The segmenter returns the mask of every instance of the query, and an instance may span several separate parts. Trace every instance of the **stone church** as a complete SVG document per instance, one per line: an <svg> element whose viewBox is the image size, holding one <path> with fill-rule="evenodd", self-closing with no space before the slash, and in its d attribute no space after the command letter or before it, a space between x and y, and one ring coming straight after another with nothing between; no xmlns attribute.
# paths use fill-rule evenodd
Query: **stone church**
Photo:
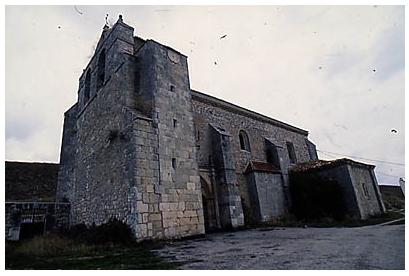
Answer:
<svg viewBox="0 0 409 276"><path fill-rule="evenodd" d="M287 215L291 201L289 190L289 170L301 163L318 161L315 145L308 138L307 131L191 89L186 56L176 50L152 40L145 40L134 35L134 29L123 22L120 15L118 21L111 27L105 26L94 54L79 79L78 101L65 113L57 192L57 202L68 202L70 206L70 223L101 224L113 216L129 224L138 240L172 238L195 235L222 228L236 228L247 224L270 221ZM363 166L372 198L358 197L361 187L353 181L347 182L353 186L358 215L363 217L385 211L372 168ZM358 203L365 200L374 202L370 208Z"/></svg>

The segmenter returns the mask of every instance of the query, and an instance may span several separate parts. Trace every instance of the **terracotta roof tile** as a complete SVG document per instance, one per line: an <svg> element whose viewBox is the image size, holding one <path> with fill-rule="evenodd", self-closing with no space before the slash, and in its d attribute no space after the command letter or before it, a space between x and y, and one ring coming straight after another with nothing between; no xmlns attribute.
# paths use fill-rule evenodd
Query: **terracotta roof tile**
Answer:
<svg viewBox="0 0 409 276"><path fill-rule="evenodd" d="M255 161L250 161L246 168L245 173L249 173L253 171L272 172L276 173L280 173L281 172L279 168L278 168L272 164L263 162Z"/></svg>
<svg viewBox="0 0 409 276"><path fill-rule="evenodd" d="M349 165L373 168L376 166L368 164L367 164L355 161L350 159L344 158L340 159L332 160L317 160L301 163L299 163L290 168L291 171L296 172L304 172L306 171L318 169L331 167L349 164Z"/></svg>

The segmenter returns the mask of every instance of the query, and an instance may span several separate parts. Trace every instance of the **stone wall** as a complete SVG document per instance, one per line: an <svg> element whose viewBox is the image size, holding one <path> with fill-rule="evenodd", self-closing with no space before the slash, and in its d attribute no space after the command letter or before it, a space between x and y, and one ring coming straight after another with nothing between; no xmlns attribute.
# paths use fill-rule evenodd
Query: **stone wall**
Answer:
<svg viewBox="0 0 409 276"><path fill-rule="evenodd" d="M211 144L209 125L210 124L224 130L232 135L232 146L238 172L243 172L249 160L266 161L265 146L265 139L267 139L276 145L279 150L279 156L284 168L289 168L290 162L286 146L286 142L292 142L295 148L297 159L299 163L311 160L306 142L308 132L271 119L270 120L278 123L272 123L265 119L263 120L255 116L250 116L250 114L257 114L234 105L196 91L192 91L194 119L196 131L196 136L198 149L198 158L199 166L205 166L209 164L209 156ZM244 130L249 136L251 152L244 151L240 149L239 138L239 130Z"/></svg>
<svg viewBox="0 0 409 276"><path fill-rule="evenodd" d="M247 175L249 191L253 209L253 216L257 222L267 222L285 216L288 212L282 182L282 177L280 173L263 172L253 171Z"/></svg>
<svg viewBox="0 0 409 276"><path fill-rule="evenodd" d="M351 178L351 177L347 164L342 164L340 165L306 172L308 174L316 174L325 179L336 180L342 191L342 194L338 196L342 197L343 206L346 213L347 214L352 217L360 217L360 211L355 191Z"/></svg>
<svg viewBox="0 0 409 276"><path fill-rule="evenodd" d="M379 214L385 211L385 208L382 201L381 196L375 176L373 174L373 169L366 167L358 166L354 166L349 164L348 167L354 189L359 207L361 214L361 218L365 219L371 216Z"/></svg>
<svg viewBox="0 0 409 276"><path fill-rule="evenodd" d="M201 188L196 155L190 88L186 56L181 54L174 50L153 41L147 41L143 47L151 48L154 57L156 86L152 91L154 98L154 109L153 118L158 130L158 144L161 192L161 202L159 207L162 214L164 233L164 237L179 237L204 233L204 225L202 203Z"/></svg>
<svg viewBox="0 0 409 276"><path fill-rule="evenodd" d="M239 187L241 201L246 222L251 222L252 210L255 207L251 205L246 175L244 175L244 171L250 160L267 162L265 141L266 139L276 146L283 180L283 187L285 199L285 205L289 205L290 201L288 187L288 169L292 166L287 149L286 142L290 142L294 145L297 162L304 162L312 160L316 156L310 156L310 152L314 151L307 138L308 132L281 122L256 113L204 94L192 90L192 103L193 109L198 163L200 168L213 167L212 163L214 158L213 149L214 145L211 134L211 125L218 129L227 133L230 135L231 149L236 175L237 186ZM250 151L240 149L239 133L243 129L249 137ZM284 210L289 206L282 206Z"/></svg>
<svg viewBox="0 0 409 276"><path fill-rule="evenodd" d="M58 182L56 196L56 200L60 202L63 201L67 202L71 202L73 195L73 191L75 179L75 154L77 142L76 129L76 125L78 110L78 105L76 102L70 109L65 112L64 116L64 120L62 140L60 156L60 165L58 175Z"/></svg>
<svg viewBox="0 0 409 276"><path fill-rule="evenodd" d="M134 70L134 59L124 54L124 63L120 64L114 74L110 76L106 83L79 113L76 124L77 128L76 136L77 142L75 152L75 167L72 206L72 224L83 222L89 224L93 223L100 224L107 221L111 216L132 223L136 220L130 210L129 202L133 202L137 198L132 198L131 188L135 186L134 171L135 161L137 153L135 144L131 142L134 137L126 132L136 114L126 106L126 100L133 94L134 74L130 73Z"/></svg>
<svg viewBox="0 0 409 276"><path fill-rule="evenodd" d="M138 116L133 122L129 135L133 138L128 142L135 145L134 149L136 153L135 162L132 166L134 173L128 177L133 177L134 181L131 185L131 190L128 196L132 221L128 220L129 224L134 226L136 236L138 239L155 238L162 238L163 234L162 215L159 207L161 198L160 179L158 143L158 132L152 119L150 118Z"/></svg>
<svg viewBox="0 0 409 276"><path fill-rule="evenodd" d="M22 238L22 228L26 226L30 226L34 224L38 225L39 227L36 232L25 232L27 238L27 235L41 235L64 228L68 226L70 207L68 203L42 202L5 202L5 236L6 240L18 240Z"/></svg>

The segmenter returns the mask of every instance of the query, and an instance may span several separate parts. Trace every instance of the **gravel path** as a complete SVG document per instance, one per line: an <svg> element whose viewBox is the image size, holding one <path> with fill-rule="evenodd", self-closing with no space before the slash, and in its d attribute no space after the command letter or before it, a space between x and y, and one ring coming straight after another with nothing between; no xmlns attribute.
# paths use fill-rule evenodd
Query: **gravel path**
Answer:
<svg viewBox="0 0 409 276"><path fill-rule="evenodd" d="M155 252L160 256L173 260L185 262L181 269L404 269L404 225L381 225L352 228L269 228L223 233L209 234L206 238L191 240L177 241Z"/></svg>

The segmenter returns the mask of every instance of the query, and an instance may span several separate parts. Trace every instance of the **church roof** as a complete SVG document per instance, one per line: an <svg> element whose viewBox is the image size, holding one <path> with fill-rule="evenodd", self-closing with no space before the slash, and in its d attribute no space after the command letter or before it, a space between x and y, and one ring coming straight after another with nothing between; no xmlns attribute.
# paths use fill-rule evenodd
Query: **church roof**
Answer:
<svg viewBox="0 0 409 276"><path fill-rule="evenodd" d="M294 172L305 172L311 170L333 167L348 164L353 166L357 166L369 168L375 168L375 166L373 165L363 163L359 162L349 159L345 158L341 158L343 159L329 160L317 160L301 163L299 163L291 167L290 170Z"/></svg>

